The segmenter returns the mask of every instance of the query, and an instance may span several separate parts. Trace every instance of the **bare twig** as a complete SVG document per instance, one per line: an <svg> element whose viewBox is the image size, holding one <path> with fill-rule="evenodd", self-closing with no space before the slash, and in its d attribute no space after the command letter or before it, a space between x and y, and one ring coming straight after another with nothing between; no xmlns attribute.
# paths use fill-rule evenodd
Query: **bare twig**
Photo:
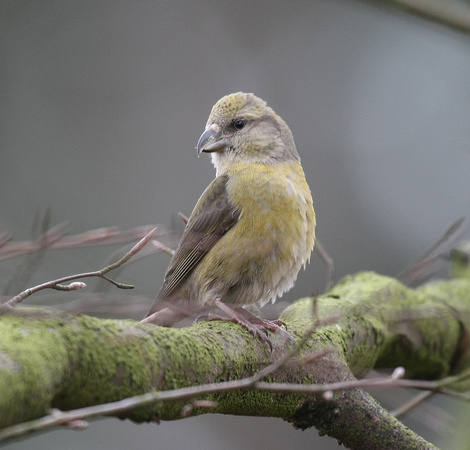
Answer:
<svg viewBox="0 0 470 450"><path fill-rule="evenodd" d="M161 242L153 239L151 243L153 247L159 251L162 251L170 255L171 256L173 256L175 252L176 251L166 246L162 243Z"/></svg>
<svg viewBox="0 0 470 450"><path fill-rule="evenodd" d="M108 245L128 242L133 240L142 238L155 228L155 225L150 225L138 227L128 230L121 231L114 227L102 228L92 230L72 236L64 236L64 232L58 237L58 226L60 231L65 224L65 222L46 231L43 242L49 249L58 249L89 246L100 245ZM0 242L0 260L16 257L28 253L34 252L38 250L38 246L37 242L26 241L16 242L11 242L11 236L3 233Z"/></svg>
<svg viewBox="0 0 470 450"><path fill-rule="evenodd" d="M158 252L164 252L171 256L174 254L174 250L164 244L156 239L152 239L147 246L143 249L133 258L133 262L145 257L152 255ZM122 249L121 249L113 253L113 255L109 258L111 261L116 259L118 255L122 253Z"/></svg>
<svg viewBox="0 0 470 450"><path fill-rule="evenodd" d="M118 414L135 408L149 405L159 402L166 402L180 400L190 400L197 396L244 389L255 389L264 391L290 393L325 394L329 397L329 393L340 390L381 386L385 387L402 386L438 390L444 380L435 382L429 381L401 380L397 378L396 374L386 377L347 381L320 385L309 385L274 383L261 382L260 379L278 368L282 362L278 361L253 376L239 380L205 384L197 386L159 392L149 393L105 404L82 408L65 412L53 410L50 415L31 421L11 426L0 431L0 443L5 441L35 431L44 430L56 426L67 424L98 416ZM202 403L192 403L196 407L214 407L215 403L202 401ZM182 414L187 415L192 411L188 409L183 409Z"/></svg>
<svg viewBox="0 0 470 450"><path fill-rule="evenodd" d="M186 224L188 223L189 219L187 216L180 212L178 214L179 216L184 222Z"/></svg>
<svg viewBox="0 0 470 450"><path fill-rule="evenodd" d="M5 246L8 242L10 242L12 238L12 234L10 233L5 232L1 234L0 235L0 248Z"/></svg>
<svg viewBox="0 0 470 450"><path fill-rule="evenodd" d="M114 263L101 270L103 275L121 266L137 253L152 239L154 235L157 230L157 227L155 227L126 253L123 257Z"/></svg>
<svg viewBox="0 0 470 450"><path fill-rule="evenodd" d="M64 412L54 409L51 414L42 418L11 426L0 431L0 443L8 440L35 431L43 430L60 425L78 424L85 425L84 419L105 415L115 415L135 408L149 405L159 402L164 402L189 399L193 406L182 409L182 416L190 414L195 407L202 407L207 408L214 407L216 403L199 400L194 403L194 397L203 395L245 389L253 389L272 392L312 394L322 395L326 399L331 399L335 391L358 388L379 387L408 387L427 390L434 392L445 392L451 384L467 379L470 374L470 370L464 371L462 374L435 381L407 380L401 379L404 374L403 368L399 367L393 372L391 376L313 385L262 382L261 379L277 370L296 350L294 349L289 355L280 359L254 375L240 380L212 383L166 391L149 393L109 403ZM316 357L320 357L326 353L317 353Z"/></svg>
<svg viewBox="0 0 470 450"><path fill-rule="evenodd" d="M181 412L182 417L187 417L191 416L194 410L194 409L201 408L214 408L217 406L217 402L206 400L198 400L192 399L189 403L184 406Z"/></svg>
<svg viewBox="0 0 470 450"><path fill-rule="evenodd" d="M424 391L415 396L409 401L392 411L390 411L390 414L397 418L409 412L425 401L432 397L436 393L433 391Z"/></svg>
<svg viewBox="0 0 470 450"><path fill-rule="evenodd" d="M48 207L42 217L39 211L36 212L33 221L31 233L34 239L32 243L32 250L18 265L5 283L2 290L3 294L7 295L18 291L26 285L34 272L39 266L49 247L62 238L70 229L68 222L63 222L49 229L51 216L50 209ZM5 249L5 246L1 251L2 253Z"/></svg>
<svg viewBox="0 0 470 450"><path fill-rule="evenodd" d="M4 304L0 307L0 311L4 308L13 307L34 293L44 289L74 290L83 288L86 285L83 283L73 283L67 286L62 284L66 282L82 278L96 277L104 279L121 289L132 289L134 286L117 282L106 276L107 273L121 266L125 263L138 252L151 240L157 229L158 228L154 228L135 245L119 260L98 271L82 273L64 277L41 284L28 289L17 295Z"/></svg>
<svg viewBox="0 0 470 450"><path fill-rule="evenodd" d="M427 276L432 273L431 266L438 260L443 258L445 253L449 250L451 245L461 236L464 230L463 226L464 218L462 217L454 222L433 245L430 246L426 251L413 261L396 277L405 284L408 285Z"/></svg>
<svg viewBox="0 0 470 450"><path fill-rule="evenodd" d="M327 282L325 287L325 291L330 290L333 285L335 281L335 273L334 262L333 260L326 251L321 243L317 238L315 242L315 246L314 248L316 252L324 262L327 268Z"/></svg>

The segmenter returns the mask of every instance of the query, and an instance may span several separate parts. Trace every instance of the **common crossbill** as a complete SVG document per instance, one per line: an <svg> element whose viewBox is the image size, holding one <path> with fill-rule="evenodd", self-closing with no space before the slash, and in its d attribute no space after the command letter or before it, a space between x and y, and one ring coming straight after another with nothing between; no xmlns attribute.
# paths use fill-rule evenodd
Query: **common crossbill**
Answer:
<svg viewBox="0 0 470 450"><path fill-rule="evenodd" d="M144 320L166 326L171 326L184 317L217 305L229 315L231 320L238 322L255 333L269 329L279 332L278 322L264 321L239 307L258 303L262 305L277 298L292 287L300 269L310 258L315 238L315 215L312 198L289 127L264 101L252 94L238 92L221 98L213 107L205 129L197 144L197 153L210 153L216 172L216 177L203 193L192 212L181 239L168 267L162 287L155 302Z"/></svg>

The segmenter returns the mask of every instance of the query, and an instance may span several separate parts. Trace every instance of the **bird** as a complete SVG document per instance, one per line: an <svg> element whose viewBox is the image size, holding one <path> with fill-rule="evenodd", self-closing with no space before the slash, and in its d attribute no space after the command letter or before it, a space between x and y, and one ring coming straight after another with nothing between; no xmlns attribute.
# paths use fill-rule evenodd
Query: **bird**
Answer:
<svg viewBox="0 0 470 450"><path fill-rule="evenodd" d="M314 247L316 219L312 198L290 128L263 100L251 93L237 92L223 97L213 106L205 128L197 144L197 154L208 153L216 170L216 177L201 195L186 225L184 232L168 266L161 289L154 303L143 321L170 327L185 317L217 307L227 315L226 319L238 323L265 341L269 330L290 336L282 327L282 322L263 319L244 309L250 305L262 305L274 301L293 286L300 270L309 260Z"/></svg>

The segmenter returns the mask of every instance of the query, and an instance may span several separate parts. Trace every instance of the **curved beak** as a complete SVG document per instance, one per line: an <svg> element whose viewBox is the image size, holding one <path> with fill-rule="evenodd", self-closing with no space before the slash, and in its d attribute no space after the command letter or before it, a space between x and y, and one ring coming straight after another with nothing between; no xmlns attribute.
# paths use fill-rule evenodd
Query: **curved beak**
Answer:
<svg viewBox="0 0 470 450"><path fill-rule="evenodd" d="M196 149L197 149L198 156L203 152L211 153L221 151L228 145L228 143L224 136L222 136L221 132L216 132L209 128L200 136Z"/></svg>

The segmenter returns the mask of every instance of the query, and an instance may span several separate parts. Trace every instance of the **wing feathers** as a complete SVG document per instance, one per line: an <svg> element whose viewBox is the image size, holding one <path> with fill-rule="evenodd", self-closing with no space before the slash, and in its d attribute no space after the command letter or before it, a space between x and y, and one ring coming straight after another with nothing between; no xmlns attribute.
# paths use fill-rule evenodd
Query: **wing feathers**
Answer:
<svg viewBox="0 0 470 450"><path fill-rule="evenodd" d="M174 255L169 265L162 288L157 298L162 299L170 297L172 293L189 275L201 260L210 250L238 220L240 216L240 210L230 201L227 192L228 175L223 175L215 179L204 192L195 207Z"/></svg>

